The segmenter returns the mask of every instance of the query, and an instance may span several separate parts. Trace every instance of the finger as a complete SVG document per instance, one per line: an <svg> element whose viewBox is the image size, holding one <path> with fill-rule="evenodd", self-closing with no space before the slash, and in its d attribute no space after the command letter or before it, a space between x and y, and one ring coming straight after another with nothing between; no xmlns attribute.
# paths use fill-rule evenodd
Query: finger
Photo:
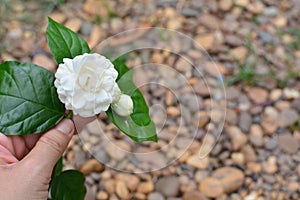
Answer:
<svg viewBox="0 0 300 200"><path fill-rule="evenodd" d="M97 116L89 117L85 118L78 115L77 115L73 117L73 119L76 129L76 134L80 133L84 127L84 126L88 124L98 118L95 117Z"/></svg>
<svg viewBox="0 0 300 200"><path fill-rule="evenodd" d="M63 119L57 126L43 134L37 142L34 148L29 153L21 162L26 162L34 166L31 167L39 168L35 170L41 170L46 173L51 174L53 168L56 163L66 149L68 144L71 139L74 132L74 126L73 122L69 119Z"/></svg>
<svg viewBox="0 0 300 200"><path fill-rule="evenodd" d="M0 145L0 165L5 165L15 163L19 162L18 161L18 159L13 156L10 152L9 150L4 147Z"/></svg>

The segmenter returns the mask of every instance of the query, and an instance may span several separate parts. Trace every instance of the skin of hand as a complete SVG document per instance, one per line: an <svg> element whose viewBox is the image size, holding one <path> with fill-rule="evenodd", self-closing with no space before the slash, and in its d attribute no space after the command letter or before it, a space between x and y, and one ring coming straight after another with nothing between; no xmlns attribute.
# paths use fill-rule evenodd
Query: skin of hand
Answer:
<svg viewBox="0 0 300 200"><path fill-rule="evenodd" d="M46 200L48 196L48 190L53 168L66 149L73 135L82 130L82 127L96 118L83 118L76 116L72 120L68 119L64 119L52 129L42 134L37 134L22 136L6 136L0 133L0 186L1 200ZM77 125L75 130L74 122Z"/></svg>

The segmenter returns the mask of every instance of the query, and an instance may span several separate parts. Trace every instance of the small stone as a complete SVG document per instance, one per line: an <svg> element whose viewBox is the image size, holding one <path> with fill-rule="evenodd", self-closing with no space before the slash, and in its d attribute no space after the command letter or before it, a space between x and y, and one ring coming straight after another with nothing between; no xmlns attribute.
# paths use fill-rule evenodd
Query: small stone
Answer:
<svg viewBox="0 0 300 200"><path fill-rule="evenodd" d="M296 169L296 172L298 176L299 179L300 177L300 165L299 163Z"/></svg>
<svg viewBox="0 0 300 200"><path fill-rule="evenodd" d="M173 118L175 118L179 116L180 116L180 110L176 107L170 106L172 107L168 107L167 110L167 114Z"/></svg>
<svg viewBox="0 0 300 200"><path fill-rule="evenodd" d="M238 60L239 62L243 63L246 57L248 51L247 48L243 46L238 46L240 47L237 47L233 49L232 48L229 52L229 56L230 54L233 58Z"/></svg>
<svg viewBox="0 0 300 200"><path fill-rule="evenodd" d="M249 139L251 143L255 146L259 147L263 146L264 142L263 137L263 133L262 129L259 125L255 124L253 124L252 126L251 124Z"/></svg>
<svg viewBox="0 0 300 200"><path fill-rule="evenodd" d="M208 14L203 14L198 17L200 24L201 24L208 28L212 30L218 30L220 26L220 18L219 20L216 16Z"/></svg>
<svg viewBox="0 0 300 200"><path fill-rule="evenodd" d="M103 32L102 31L98 25L94 25L89 38L88 41L89 46L91 49L95 47L99 42L102 36L103 36Z"/></svg>
<svg viewBox="0 0 300 200"><path fill-rule="evenodd" d="M244 154L246 162L256 162L257 160L257 156L255 151L252 147L251 145L245 145L244 147L243 145L242 152Z"/></svg>
<svg viewBox="0 0 300 200"><path fill-rule="evenodd" d="M220 181L226 193L230 193L235 191L239 189L242 185L244 182L245 175L244 174L242 171L236 168L232 167L223 167L218 169L213 172L212 176Z"/></svg>
<svg viewBox="0 0 300 200"><path fill-rule="evenodd" d="M240 164L244 164L245 163L245 159L244 154L240 153L232 153L231 155L231 159L236 163Z"/></svg>
<svg viewBox="0 0 300 200"><path fill-rule="evenodd" d="M155 187L156 191L157 191L164 195L164 196L171 197L176 197L179 191L180 184L177 178L173 176L167 176L163 177L156 182Z"/></svg>
<svg viewBox="0 0 300 200"><path fill-rule="evenodd" d="M272 174L276 172L278 168L277 167L277 160L275 156L271 156L266 160L268 161L263 162L262 165L264 171L269 174Z"/></svg>
<svg viewBox="0 0 300 200"><path fill-rule="evenodd" d="M104 187L105 189L109 194L113 194L115 191L115 180L111 179L108 179L104 181Z"/></svg>
<svg viewBox="0 0 300 200"><path fill-rule="evenodd" d="M119 161L123 160L126 154L124 151L119 149L118 146L119 148L118 144L110 143L108 143L105 148L106 151L111 158L116 160ZM124 141L118 141L120 145L120 142L125 143Z"/></svg>
<svg viewBox="0 0 300 200"><path fill-rule="evenodd" d="M203 49L201 48L202 46L205 50L209 50L212 49L214 41L214 35L212 34L200 34L202 35L197 35L194 39L197 45L196 48L199 49ZM200 48L199 46L200 44Z"/></svg>
<svg viewBox="0 0 300 200"><path fill-rule="evenodd" d="M85 175L87 175L91 173L92 172L101 172L104 168L104 166L95 159L91 159L89 160L83 164L83 165L80 169L81 172Z"/></svg>
<svg viewBox="0 0 300 200"><path fill-rule="evenodd" d="M261 166L259 163L253 162L248 162L247 165L247 170L251 171L253 173L257 173L261 172L262 167Z"/></svg>
<svg viewBox="0 0 300 200"><path fill-rule="evenodd" d="M199 79L197 79L197 80L193 86L193 89L196 91L194 92L198 94L202 97L205 97L210 96L209 90L206 84L203 80Z"/></svg>
<svg viewBox="0 0 300 200"><path fill-rule="evenodd" d="M281 149L286 152L292 154L297 152L299 147L299 143L298 142L292 135L285 133L286 134L282 134L278 136L278 140L280 149Z"/></svg>
<svg viewBox="0 0 300 200"><path fill-rule="evenodd" d="M287 109L288 110L284 110L279 114L278 119L278 123L279 127L288 127L292 125L298 121L299 117L297 112L293 110Z"/></svg>
<svg viewBox="0 0 300 200"><path fill-rule="evenodd" d="M62 24L66 19L67 18L65 14L57 12L52 12L54 13L51 13L50 17L55 21Z"/></svg>
<svg viewBox="0 0 300 200"><path fill-rule="evenodd" d="M82 22L79 18L72 18L68 20L65 24L65 26L75 32L75 33L78 32L81 26Z"/></svg>
<svg viewBox="0 0 300 200"><path fill-rule="evenodd" d="M282 91L281 89L275 89L273 90L272 90L269 97L272 102L276 101L281 97L283 92Z"/></svg>
<svg viewBox="0 0 300 200"><path fill-rule="evenodd" d="M126 184L127 188L131 191L135 191L137 188L140 182L140 179L136 176L129 174L119 173L121 174L116 175L115 178L116 180L120 180L126 182Z"/></svg>
<svg viewBox="0 0 300 200"><path fill-rule="evenodd" d="M188 73L187 72L191 73L192 69L192 64L185 59L181 58L176 62L175 67L175 68L182 72Z"/></svg>
<svg viewBox="0 0 300 200"><path fill-rule="evenodd" d="M163 53L160 53L156 51L152 54L151 58L151 62L154 63L158 63L159 64L163 63L164 58L162 54Z"/></svg>
<svg viewBox="0 0 300 200"><path fill-rule="evenodd" d="M153 192L155 193L150 193L148 196L148 200L165 200L164 196L161 194L157 192Z"/></svg>
<svg viewBox="0 0 300 200"><path fill-rule="evenodd" d="M126 186L126 183L124 181L120 181L120 180L116 182L116 188L115 190L117 195L122 199L128 199L129 197L129 192Z"/></svg>
<svg viewBox="0 0 300 200"><path fill-rule="evenodd" d="M244 41L235 35L225 35L225 43L231 46L240 46L244 44Z"/></svg>
<svg viewBox="0 0 300 200"><path fill-rule="evenodd" d="M104 6L102 1L92 0L86 0L83 6L83 11L90 15L103 17L107 17L108 15L108 9Z"/></svg>
<svg viewBox="0 0 300 200"><path fill-rule="evenodd" d="M300 92L295 89L287 88L286 87L283 91L283 94L286 99L290 100L295 99L300 97Z"/></svg>
<svg viewBox="0 0 300 200"><path fill-rule="evenodd" d="M238 150L242 147L247 143L247 136L243 133L241 131L238 127L234 126L231 126L227 128L226 131L229 135L231 140L232 148L234 150Z"/></svg>
<svg viewBox="0 0 300 200"><path fill-rule="evenodd" d="M49 58L43 54L39 54L35 55L32 61L32 63L40 66L43 67L52 72L54 72L56 68L56 66L53 61L53 60Z"/></svg>
<svg viewBox="0 0 300 200"><path fill-rule="evenodd" d="M228 75L229 73L229 72L221 63L217 62L206 62L204 66L204 70L209 74L214 77L219 77L221 75Z"/></svg>
<svg viewBox="0 0 300 200"><path fill-rule="evenodd" d="M137 191L142 193L147 194L153 191L154 190L154 186L153 182L149 181L147 182L143 182L138 185Z"/></svg>
<svg viewBox="0 0 300 200"><path fill-rule="evenodd" d="M268 140L267 140L265 144L265 148L268 150L272 150L276 149L278 145L278 141L272 138Z"/></svg>
<svg viewBox="0 0 300 200"><path fill-rule="evenodd" d="M256 2L253 2L246 8L254 14L259 14L263 12L265 8L264 4L259 1L254 1Z"/></svg>
<svg viewBox="0 0 300 200"><path fill-rule="evenodd" d="M298 182L292 181L293 182L289 182L288 185L288 190L292 192L297 192L298 189L299 191L300 185Z"/></svg>
<svg viewBox="0 0 300 200"><path fill-rule="evenodd" d="M252 123L252 119L250 114L247 112L242 112L239 117L239 127L240 127L242 131L247 132L248 132Z"/></svg>
<svg viewBox="0 0 300 200"><path fill-rule="evenodd" d="M212 177L207 177L203 179L200 184L199 187L200 192L204 194L206 197L213 198L217 198L223 195L224 193L224 189L222 184L221 181L216 178Z"/></svg>
<svg viewBox="0 0 300 200"><path fill-rule="evenodd" d="M195 191L191 191L193 192L188 192L184 193L183 198L183 200L208 200L207 197L205 197L202 193Z"/></svg>
<svg viewBox="0 0 300 200"><path fill-rule="evenodd" d="M219 3L219 8L223 11L229 11L232 7L232 0L221 0Z"/></svg>
<svg viewBox="0 0 300 200"><path fill-rule="evenodd" d="M199 111L197 115L199 116L195 117L195 119L200 119L199 120L198 127L196 124L196 127L200 128L204 128L208 123L210 119L210 118L207 112L203 111ZM196 121L198 120L194 120Z"/></svg>
<svg viewBox="0 0 300 200"><path fill-rule="evenodd" d="M243 7L247 7L249 5L250 1L248 0L234 0L234 3L239 6Z"/></svg>
<svg viewBox="0 0 300 200"><path fill-rule="evenodd" d="M268 92L264 89L256 87L253 88L252 88L248 91L248 95L249 97L253 102L258 104L266 102L268 97Z"/></svg>
<svg viewBox="0 0 300 200"><path fill-rule="evenodd" d="M97 194L97 200L107 200L108 198L108 193L104 191L99 191Z"/></svg>
<svg viewBox="0 0 300 200"><path fill-rule="evenodd" d="M208 156L207 158L207 156L201 159L199 156L200 155L195 154L197 155L193 155L187 160L187 164L190 166L194 167L198 169L206 169L209 165L210 161Z"/></svg>
<svg viewBox="0 0 300 200"><path fill-rule="evenodd" d="M280 16L276 17L273 21L273 24L278 28L283 28L287 25L287 21L288 22L286 17L282 16Z"/></svg>

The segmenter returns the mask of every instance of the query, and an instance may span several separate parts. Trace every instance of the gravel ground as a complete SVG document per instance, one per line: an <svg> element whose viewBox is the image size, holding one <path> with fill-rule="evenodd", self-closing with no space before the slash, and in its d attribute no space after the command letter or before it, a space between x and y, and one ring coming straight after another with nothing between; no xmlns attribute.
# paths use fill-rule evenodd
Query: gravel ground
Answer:
<svg viewBox="0 0 300 200"><path fill-rule="evenodd" d="M64 157L65 169L72 168L80 169L86 176L86 183L88 190L86 199L108 200L127 199L172 200L206 200L210 199L225 200L270 200L296 200L300 199L300 30L300 2L296 0L275 1L267 0L155 0L144 1L134 0L101 1L97 0L68 0L61 4L50 1L39 2L32 0L28 2L3 0L0 4L0 18L1 22L0 39L0 62L12 59L41 65L54 72L57 66L48 49L45 34L47 15L77 32L86 39L93 50L113 57L130 50L127 56L127 65L134 69L134 80L145 96L153 119L157 126L159 138L158 143L145 142L141 143L133 142L117 130L103 113L98 120L88 125L81 134L73 139ZM148 29L144 27L157 27L171 29ZM129 29L135 29L120 35L114 35Z"/></svg>

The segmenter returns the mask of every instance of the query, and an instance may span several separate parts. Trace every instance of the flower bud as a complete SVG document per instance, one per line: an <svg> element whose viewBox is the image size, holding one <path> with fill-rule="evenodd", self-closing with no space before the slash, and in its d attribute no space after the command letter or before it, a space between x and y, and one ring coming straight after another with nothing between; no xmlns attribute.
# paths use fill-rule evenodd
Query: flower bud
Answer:
<svg viewBox="0 0 300 200"><path fill-rule="evenodd" d="M129 96L125 94L121 94L119 100L116 102L112 104L112 108L118 115L123 116L129 116L133 111L133 102L130 96Z"/></svg>

